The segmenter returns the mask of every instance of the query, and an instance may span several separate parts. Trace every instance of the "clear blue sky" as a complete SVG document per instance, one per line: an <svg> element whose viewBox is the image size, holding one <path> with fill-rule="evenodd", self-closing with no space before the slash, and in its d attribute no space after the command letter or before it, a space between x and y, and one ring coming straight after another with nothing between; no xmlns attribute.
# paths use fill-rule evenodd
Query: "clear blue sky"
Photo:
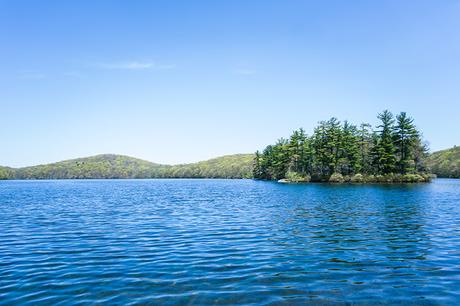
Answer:
<svg viewBox="0 0 460 306"><path fill-rule="evenodd" d="M267 1L36 1L0 0L0 165L23 166L103 153L125 154L161 163L191 162L226 154L253 152L300 127L310 132L318 121L334 116L357 123L364 121L375 124L375 115L384 109L410 112L434 151L460 144L460 1L400 1Z"/></svg>

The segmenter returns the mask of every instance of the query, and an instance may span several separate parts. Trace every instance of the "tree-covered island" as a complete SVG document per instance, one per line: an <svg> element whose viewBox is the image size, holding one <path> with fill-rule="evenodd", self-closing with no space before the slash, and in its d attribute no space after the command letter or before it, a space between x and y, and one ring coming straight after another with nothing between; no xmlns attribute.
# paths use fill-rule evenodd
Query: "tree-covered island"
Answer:
<svg viewBox="0 0 460 306"><path fill-rule="evenodd" d="M362 183L429 182L432 177L425 161L428 156L428 146L422 139L422 135L417 129L412 118L404 112L394 116L390 111L386 110L378 115L379 124L374 130L370 124L364 123L358 126L347 121L341 122L335 118L320 122L311 136L307 135L303 129L295 130L289 139L280 138L275 145L269 145L261 152L257 151L254 158L253 171L253 178L267 180L279 180L283 182L322 182L341 183L345 182Z"/></svg>

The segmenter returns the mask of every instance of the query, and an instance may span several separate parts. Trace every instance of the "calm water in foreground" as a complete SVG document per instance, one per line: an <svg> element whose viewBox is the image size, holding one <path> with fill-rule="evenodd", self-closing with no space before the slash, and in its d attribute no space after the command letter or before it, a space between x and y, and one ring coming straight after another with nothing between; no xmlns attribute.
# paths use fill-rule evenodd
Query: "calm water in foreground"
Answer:
<svg viewBox="0 0 460 306"><path fill-rule="evenodd" d="M182 305L231 304L310 304L332 305L345 303L368 304L434 304L451 305L460 304L460 180L439 180L431 184L382 186L378 185L352 186L312 185L288 185L247 180L119 180L57 181L0 181L0 304L140 304L178 304Z"/></svg>

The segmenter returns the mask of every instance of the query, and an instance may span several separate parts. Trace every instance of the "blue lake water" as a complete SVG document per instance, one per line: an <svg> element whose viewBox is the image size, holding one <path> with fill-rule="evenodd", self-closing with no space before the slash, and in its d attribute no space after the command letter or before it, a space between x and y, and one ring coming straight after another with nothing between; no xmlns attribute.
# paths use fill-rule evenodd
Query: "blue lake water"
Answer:
<svg viewBox="0 0 460 306"><path fill-rule="evenodd" d="M228 304L279 305L312 304L331 305L348 303L363 304L460 305L460 180L439 179L431 184L407 185L332 185L321 184L290 185L248 180L79 180L57 181L0 181L0 304L17 305L100 304L203 305Z"/></svg>

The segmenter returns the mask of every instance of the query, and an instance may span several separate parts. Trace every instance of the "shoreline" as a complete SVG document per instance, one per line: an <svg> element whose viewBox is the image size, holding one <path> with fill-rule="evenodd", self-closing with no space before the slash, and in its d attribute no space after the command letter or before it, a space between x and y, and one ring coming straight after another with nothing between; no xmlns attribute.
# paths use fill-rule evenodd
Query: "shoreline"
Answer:
<svg viewBox="0 0 460 306"><path fill-rule="evenodd" d="M117 180L121 181L126 180L194 180L249 180L265 182L271 182L281 184L303 185L312 184L348 185L356 185L395 184L421 184L430 183L436 179L446 179L459 180L460 178L442 177L437 176L427 181L415 182L393 181L382 181L352 182L348 181L344 182L332 182L316 180L310 181L291 181L286 179L274 180L268 180L249 178L236 178L214 177L170 177L158 178L160 177L152 178L40 178L18 179L0 179L0 182L13 181L19 182L22 181L70 181L74 180L83 181L90 181Z"/></svg>
<svg viewBox="0 0 460 306"><path fill-rule="evenodd" d="M412 183L430 183L434 179L438 177L434 174L428 173L406 174L369 175L356 174L352 176L348 175L344 176L338 173L336 173L329 176L312 178L309 176L294 176L291 178L285 178L277 180L278 183L287 184L298 184L317 183L340 184L389 184Z"/></svg>

